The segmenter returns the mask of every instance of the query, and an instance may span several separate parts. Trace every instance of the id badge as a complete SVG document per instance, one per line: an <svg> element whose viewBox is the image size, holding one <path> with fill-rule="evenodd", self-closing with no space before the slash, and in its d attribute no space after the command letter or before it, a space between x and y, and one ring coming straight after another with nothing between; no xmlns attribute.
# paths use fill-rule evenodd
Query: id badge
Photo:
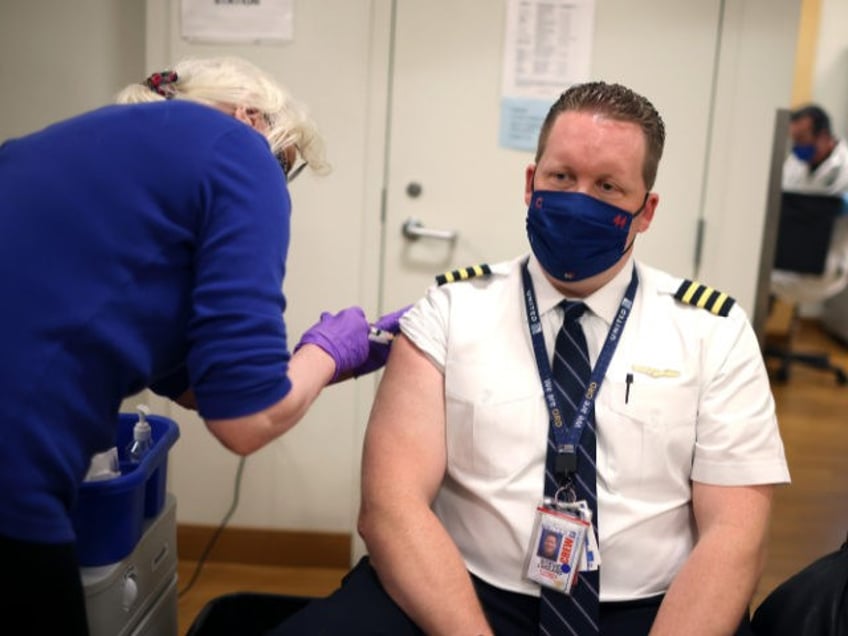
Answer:
<svg viewBox="0 0 848 636"><path fill-rule="evenodd" d="M581 572L598 570L601 564L597 538L594 526L592 524L592 511L588 504L584 499L576 502L566 503L558 502L557 509L568 511L578 516L589 524L589 528L587 530L584 548L578 568Z"/></svg>
<svg viewBox="0 0 848 636"><path fill-rule="evenodd" d="M571 512L563 511L541 504L536 511L536 517L527 556L526 578L547 587L569 594L575 580L586 543L586 533L591 530L591 524Z"/></svg>

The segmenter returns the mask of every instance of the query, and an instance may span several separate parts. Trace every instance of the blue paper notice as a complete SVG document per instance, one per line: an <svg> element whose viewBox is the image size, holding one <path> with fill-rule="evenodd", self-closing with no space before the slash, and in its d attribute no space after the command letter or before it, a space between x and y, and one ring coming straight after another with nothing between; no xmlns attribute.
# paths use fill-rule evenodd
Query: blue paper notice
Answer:
<svg viewBox="0 0 848 636"><path fill-rule="evenodd" d="M527 98L503 97L501 101L501 107L499 141L500 147L535 152L539 131L546 115L551 105L551 101L547 100Z"/></svg>

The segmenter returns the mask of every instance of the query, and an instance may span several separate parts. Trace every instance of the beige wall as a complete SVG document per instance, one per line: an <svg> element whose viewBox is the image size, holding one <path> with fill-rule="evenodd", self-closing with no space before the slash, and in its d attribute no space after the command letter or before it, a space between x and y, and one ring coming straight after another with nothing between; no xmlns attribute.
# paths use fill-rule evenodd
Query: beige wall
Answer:
<svg viewBox="0 0 848 636"><path fill-rule="evenodd" d="M815 63L813 72L812 93L811 98L822 104L831 116L834 130L840 136L848 136L848 0L821 0L821 17L816 44Z"/></svg>
<svg viewBox="0 0 848 636"><path fill-rule="evenodd" d="M119 88L142 77L144 69L144 0L36 0L17 2L3 0L0 6L0 140L30 132L50 123L110 102Z"/></svg>

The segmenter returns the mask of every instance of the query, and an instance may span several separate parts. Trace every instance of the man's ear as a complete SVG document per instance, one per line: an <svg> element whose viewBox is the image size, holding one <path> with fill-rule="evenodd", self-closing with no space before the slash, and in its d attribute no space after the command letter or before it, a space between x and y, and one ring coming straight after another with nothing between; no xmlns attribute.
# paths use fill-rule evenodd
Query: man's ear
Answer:
<svg viewBox="0 0 848 636"><path fill-rule="evenodd" d="M655 193L651 192L647 198L641 214L634 219L637 233L641 233L648 230L654 217L654 214L659 202L659 195Z"/></svg>
<svg viewBox="0 0 848 636"><path fill-rule="evenodd" d="M525 170L525 197L524 195L525 205L529 206L534 187L533 186L536 164L529 164Z"/></svg>

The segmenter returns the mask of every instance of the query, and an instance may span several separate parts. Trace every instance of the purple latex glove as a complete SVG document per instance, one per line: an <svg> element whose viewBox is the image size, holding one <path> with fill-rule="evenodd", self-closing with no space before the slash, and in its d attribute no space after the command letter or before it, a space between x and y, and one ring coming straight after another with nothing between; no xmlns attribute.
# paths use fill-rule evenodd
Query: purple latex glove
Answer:
<svg viewBox="0 0 848 636"><path fill-rule="evenodd" d="M369 340L369 350L367 358L364 362L353 370L353 375L356 377L372 372L383 367L387 360L391 344L391 340L385 342L381 339L376 338ZM385 315L378 319L373 325L377 329L381 332L392 334L397 334L400 330L399 322L401 317L413 306L409 305L401 309Z"/></svg>
<svg viewBox="0 0 848 636"><path fill-rule="evenodd" d="M322 313L319 321L305 332L294 350L296 351L305 344L313 344L319 347L334 359L336 367L331 383L336 381L352 372L366 362L370 352L368 336L370 327L361 308L355 306L343 310L334 315L327 312Z"/></svg>

